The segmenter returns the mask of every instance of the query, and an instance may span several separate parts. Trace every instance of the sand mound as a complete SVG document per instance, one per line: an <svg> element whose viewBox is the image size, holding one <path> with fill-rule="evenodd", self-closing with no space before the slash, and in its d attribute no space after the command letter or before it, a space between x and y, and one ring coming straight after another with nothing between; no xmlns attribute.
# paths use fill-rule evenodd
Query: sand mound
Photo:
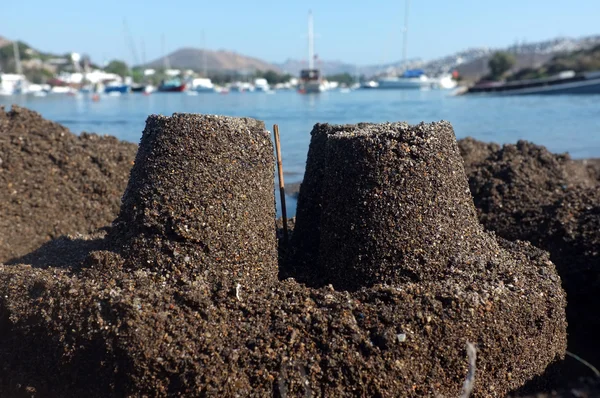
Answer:
<svg viewBox="0 0 600 398"><path fill-rule="evenodd" d="M554 267L545 254L528 244L496 240L477 225L472 204L461 201L452 205L444 195L463 201L468 186L450 125L443 123L410 127L404 124L345 126L339 136L324 137L325 151L316 145L326 170L320 189L346 193L346 182L364 187L361 195L376 191L366 183L378 181L384 195L369 208L348 200L346 216L324 202L315 264L301 263L303 268L319 267L323 272L308 284L331 282L333 286L312 288L290 279L276 279L272 145L262 124L253 120L197 115L176 115L169 117L149 117L119 216L108 236L65 238L42 247L38 260L68 255L71 263L42 269L26 265L0 266L0 388L10 396L165 396L169 395L262 396L458 396L468 368L465 346L470 341L478 347L476 387L477 396L501 396L543 371L548 363L563 355L565 346L564 296ZM364 210L361 220L369 223L362 233L349 234L352 244L367 245L370 229L378 235L412 227L418 244L439 244L440 250L422 247L425 255L407 252L396 258L385 257L395 241L372 242L365 264L376 265L378 259L386 258L380 269L369 265L360 284L345 274L361 274L361 259L345 252L333 253L336 225L346 228L358 208ZM343 203L336 193L313 190L318 199L338 205ZM419 278L396 278L393 265L410 267ZM406 196L387 192L403 184L401 174L407 175ZM345 157L332 149L344 144L356 150ZM458 232L435 230L434 221L447 228L456 226ZM341 166L358 162L353 177ZM406 245L407 234L392 235L398 244ZM360 157L382 153L372 165ZM431 187L440 188L440 197L431 197ZM453 242L457 232L468 234Z"/></svg>
<svg viewBox="0 0 600 398"><path fill-rule="evenodd" d="M0 208L0 263L31 252L50 240L66 234L87 233L111 223L119 211L121 194L125 188L131 163L135 155L136 145L122 142L113 137L84 134L77 136L61 125L46 120L33 111L13 106L10 112L0 109Z"/></svg>
<svg viewBox="0 0 600 398"><path fill-rule="evenodd" d="M543 147L522 141L514 145L507 145L490 152L487 158L465 166L470 170L469 179L470 187L480 214L480 220L487 228L510 240L526 240L541 248L550 252L551 259L556 265L568 297L567 317L569 326L569 349L596 366L600 365L600 346L596 338L600 333L600 316L597 310L600 303L597 293L600 287L600 186L594 160L586 161L573 161L566 155L556 155L549 152ZM570 359L570 364L559 372L564 376L571 370L575 377L589 374L589 370ZM490 147L483 143L469 143L471 147ZM551 376L556 381L559 377Z"/></svg>

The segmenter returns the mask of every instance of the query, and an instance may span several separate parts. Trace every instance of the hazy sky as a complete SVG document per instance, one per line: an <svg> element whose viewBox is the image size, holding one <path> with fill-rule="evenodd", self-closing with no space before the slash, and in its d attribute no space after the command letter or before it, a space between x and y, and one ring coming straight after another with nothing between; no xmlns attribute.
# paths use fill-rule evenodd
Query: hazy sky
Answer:
<svg viewBox="0 0 600 398"><path fill-rule="evenodd" d="M75 0L3 0L0 9L0 35L12 39L18 38L42 50L62 53L72 51L90 54L96 62L116 58L133 62L133 56L127 41L123 21L127 19L127 26L142 61L142 41L147 62L162 55L161 37L164 33L166 51L172 51L180 47L202 47L202 30L205 34L207 48L232 50L273 62L281 62L288 58L306 59L307 47L306 40L308 8L313 9L316 38L316 53L323 59L368 64L397 61L402 58L402 28L404 17L404 1L378 0L361 1L351 0L281 0L277 1L257 0L234 1L230 0L107 0L97 1ZM535 41L561 36L578 36L600 34L600 0L411 0L409 16L408 57L430 59L471 47L481 46L502 47L521 41Z"/></svg>

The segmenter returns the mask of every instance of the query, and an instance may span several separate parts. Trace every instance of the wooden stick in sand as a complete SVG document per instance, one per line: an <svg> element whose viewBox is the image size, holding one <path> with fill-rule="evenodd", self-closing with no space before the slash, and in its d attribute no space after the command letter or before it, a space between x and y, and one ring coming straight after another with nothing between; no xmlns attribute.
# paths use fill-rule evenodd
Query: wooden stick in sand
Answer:
<svg viewBox="0 0 600 398"><path fill-rule="evenodd" d="M287 216L286 208L284 182L282 162L280 144L279 126L276 123L273 127L276 147L276 151L278 170L278 174L280 193L281 204L283 223L284 241L287 245L288 239Z"/></svg>

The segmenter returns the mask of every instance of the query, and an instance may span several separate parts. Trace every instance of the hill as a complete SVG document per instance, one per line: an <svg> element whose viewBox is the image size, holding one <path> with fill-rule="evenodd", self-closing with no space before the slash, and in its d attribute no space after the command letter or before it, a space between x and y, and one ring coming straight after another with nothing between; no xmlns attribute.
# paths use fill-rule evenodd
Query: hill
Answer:
<svg viewBox="0 0 600 398"><path fill-rule="evenodd" d="M59 61L68 64L69 61L62 56L45 53L33 48L26 43L20 41L16 41L23 72L29 81L36 83L40 83L52 77L59 69L57 64L52 62ZM13 42L0 36L0 70L3 73L16 73L17 69L14 54Z"/></svg>
<svg viewBox="0 0 600 398"><path fill-rule="evenodd" d="M272 70L280 73L281 69L278 66L256 58L243 55L230 51L220 50L216 51L191 48L181 48L171 53L167 56L170 67L178 69L191 69L197 71L202 71L204 63L204 53L206 50L206 66L208 71L213 72L238 71L265 71ZM159 69L164 67L165 63L165 56L144 65L144 67L155 68Z"/></svg>
<svg viewBox="0 0 600 398"><path fill-rule="evenodd" d="M316 65L321 71L323 75L328 75L342 73L356 74L356 65L342 62L340 61L317 61ZM277 65L281 70L295 76L299 76L300 70L308 68L307 60L289 59L284 62Z"/></svg>
<svg viewBox="0 0 600 398"><path fill-rule="evenodd" d="M2 47L12 43L11 41L1 36L0 37L0 47Z"/></svg>
<svg viewBox="0 0 600 398"><path fill-rule="evenodd" d="M600 70L600 43L594 47L565 54L560 54L552 58L544 67L546 73L550 74L554 74L564 70L572 70L576 72L582 72L596 70Z"/></svg>
<svg viewBox="0 0 600 398"><path fill-rule="evenodd" d="M570 70L578 73L583 72L600 70L600 43L594 47L566 53L562 53L555 55L542 65L524 68L513 68L518 70L506 79L508 80L517 80L541 78L552 76L564 71Z"/></svg>
<svg viewBox="0 0 600 398"><path fill-rule="evenodd" d="M456 69L462 77L464 81L475 81L489 73L488 62L493 53L490 53L473 60L461 64L456 67ZM530 53L526 54L514 54L516 61L514 68L516 70L534 68L540 67L547 62L553 57L553 53Z"/></svg>

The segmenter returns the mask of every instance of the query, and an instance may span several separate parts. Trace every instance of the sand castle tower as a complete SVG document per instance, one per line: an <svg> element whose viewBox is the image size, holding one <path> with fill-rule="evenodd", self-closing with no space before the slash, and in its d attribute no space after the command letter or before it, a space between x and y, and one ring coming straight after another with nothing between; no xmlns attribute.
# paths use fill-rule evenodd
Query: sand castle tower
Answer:
<svg viewBox="0 0 600 398"><path fill-rule="evenodd" d="M246 280L277 281L276 239L274 222L275 208L273 187L274 173L274 160L272 143L263 123L253 119L175 113L172 117L150 116L147 121L129 183L124 195L121 211L111 235L118 241L129 266L135 268L146 268L187 278L210 272L220 273L234 281L242 276Z"/></svg>
<svg viewBox="0 0 600 398"><path fill-rule="evenodd" d="M352 126L315 125L306 166L306 175L300 191L297 214L297 224L292 241L292 253L297 256L296 266L319 273L336 288L353 290L378 283L393 284L440 279L447 268L453 266L465 268L474 263L498 262L507 253L501 253L495 239L486 233L478 222L452 126L447 122L413 125L401 123L367 124Z"/></svg>

